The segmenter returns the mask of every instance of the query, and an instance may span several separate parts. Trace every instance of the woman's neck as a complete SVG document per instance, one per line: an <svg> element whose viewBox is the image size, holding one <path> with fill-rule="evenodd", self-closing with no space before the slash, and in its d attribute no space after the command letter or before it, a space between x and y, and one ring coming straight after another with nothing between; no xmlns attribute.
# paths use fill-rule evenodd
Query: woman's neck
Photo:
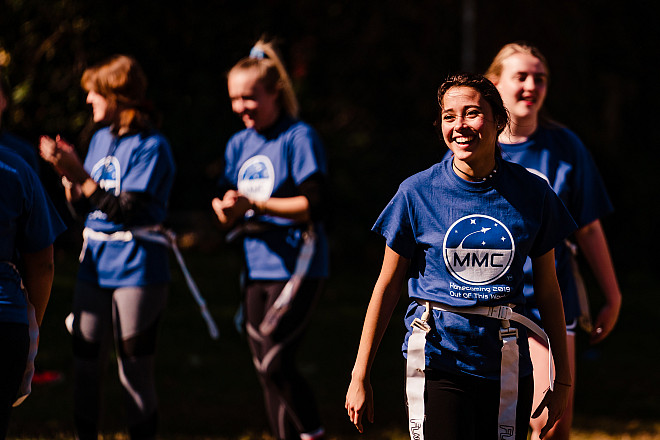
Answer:
<svg viewBox="0 0 660 440"><path fill-rule="evenodd" d="M484 181L492 177L497 171L497 163L494 157L490 160L478 163L468 163L457 159L453 156L452 161L452 166L456 175L460 177L464 180L477 182Z"/></svg>
<svg viewBox="0 0 660 440"><path fill-rule="evenodd" d="M527 141L532 134L537 130L538 124L538 120L535 115L534 117L524 118L511 118L510 122L499 136L498 140L502 143L512 144L513 143L519 143Z"/></svg>
<svg viewBox="0 0 660 440"><path fill-rule="evenodd" d="M258 128L255 128L258 133L263 134L269 132L279 121L282 114L282 110L279 110L273 114L266 122L263 127Z"/></svg>

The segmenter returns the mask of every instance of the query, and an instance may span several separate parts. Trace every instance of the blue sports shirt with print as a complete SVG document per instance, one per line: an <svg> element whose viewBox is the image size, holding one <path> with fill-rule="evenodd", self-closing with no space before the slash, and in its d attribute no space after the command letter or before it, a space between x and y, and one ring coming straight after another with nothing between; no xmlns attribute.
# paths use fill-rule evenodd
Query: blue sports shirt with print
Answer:
<svg viewBox="0 0 660 440"><path fill-rule="evenodd" d="M387 246L410 261L408 280L408 294L414 299L435 301L457 307L488 306L514 304L518 312L524 312L525 300L523 293L523 266L528 256L534 258L547 253L575 229L575 223L561 201L545 182L518 165L498 159L498 171L491 180L475 183L462 180L452 171L452 159L448 158L426 170L406 179L372 228L385 238ZM434 311L429 323L435 329L427 335L426 364L431 368L495 379L500 376L500 361L499 320L473 315ZM405 322L408 330L403 347L405 355L412 320L423 313L424 307L412 300L406 315ZM532 372L526 338L519 338L522 376Z"/></svg>

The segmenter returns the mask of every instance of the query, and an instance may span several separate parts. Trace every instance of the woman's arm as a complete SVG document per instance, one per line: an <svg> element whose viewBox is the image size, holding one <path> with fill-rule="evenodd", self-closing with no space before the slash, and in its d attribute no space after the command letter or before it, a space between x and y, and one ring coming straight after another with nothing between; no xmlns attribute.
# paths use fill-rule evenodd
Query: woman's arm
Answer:
<svg viewBox="0 0 660 440"><path fill-rule="evenodd" d="M223 228L229 228L244 216L245 212L250 209L254 210L256 214L276 216L293 220L297 222L307 222L312 220L313 212L317 212L317 217L322 216L325 202L322 178L315 175L299 185L303 195L281 198L272 197L264 201L258 201L250 199L234 190L227 191L222 199L216 198L212 200L212 206Z"/></svg>
<svg viewBox="0 0 660 440"><path fill-rule="evenodd" d="M35 308L36 319L39 326L41 325L49 299L54 275L54 267L53 244L42 250L32 253L22 253L22 278L29 297L30 302Z"/></svg>
<svg viewBox="0 0 660 440"><path fill-rule="evenodd" d="M402 287L409 264L409 260L401 256L390 248L386 247L382 268L374 289L366 314L356 360L351 376L351 381L347 392L345 407L352 423L354 423L359 432L363 432L362 417L366 412L368 420L373 423L374 412L372 391L370 381L370 372L377 350L402 291Z"/></svg>
<svg viewBox="0 0 660 440"><path fill-rule="evenodd" d="M271 198L264 202L252 202L253 209L258 213L272 215L291 219L295 221L302 222L321 220L325 219L328 208L326 177L318 172L309 177L298 185L298 189L301 195L288 198Z"/></svg>
<svg viewBox="0 0 660 440"><path fill-rule="evenodd" d="M310 206L308 198L302 195L284 198L270 198L265 201L250 201L252 209L258 214L265 214L289 219L301 222L306 222L310 220Z"/></svg>
<svg viewBox="0 0 660 440"><path fill-rule="evenodd" d="M565 319L561 294L556 275L554 250L532 260L534 292L544 327L550 341L554 360L555 370L554 391L547 391L544 398L531 417L537 418L547 405L548 411L548 420L541 432L540 437L542 438L562 415L568 402L570 389L572 382L568 358Z"/></svg>
<svg viewBox="0 0 660 440"><path fill-rule="evenodd" d="M42 158L53 165L54 169L62 176L62 183L65 189L65 196L69 202L75 202L83 197L87 199L98 209L105 213L110 221L117 223L131 223L144 209L151 197L147 192L139 191L123 191L118 195L103 189L86 171L83 164L72 145L58 137L54 140L43 135L40 144L40 149Z"/></svg>
<svg viewBox="0 0 660 440"><path fill-rule="evenodd" d="M596 318L591 336L591 343L597 343L604 339L613 329L617 321L622 301L622 297L619 287L606 238L600 220L595 221L577 230L575 235L580 249L583 253L605 297L606 302Z"/></svg>

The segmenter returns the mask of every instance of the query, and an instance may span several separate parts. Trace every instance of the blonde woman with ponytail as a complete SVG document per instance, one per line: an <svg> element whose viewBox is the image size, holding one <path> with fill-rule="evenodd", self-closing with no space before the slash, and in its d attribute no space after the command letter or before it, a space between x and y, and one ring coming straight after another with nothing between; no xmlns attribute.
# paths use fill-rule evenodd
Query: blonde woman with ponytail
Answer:
<svg viewBox="0 0 660 440"><path fill-rule="evenodd" d="M244 289L244 321L255 368L262 384L267 413L272 431L277 439L323 439L324 434L313 393L296 367L295 357L314 306L323 289L323 283L328 274L328 247L324 229L327 169L325 153L319 137L312 127L298 119L298 105L290 79L271 43L261 40L254 45L249 56L239 61L228 73L228 90L233 110L241 119L246 128L229 139L225 154L225 171L220 183L222 198L214 198L212 206L221 224L243 240L246 273Z"/></svg>

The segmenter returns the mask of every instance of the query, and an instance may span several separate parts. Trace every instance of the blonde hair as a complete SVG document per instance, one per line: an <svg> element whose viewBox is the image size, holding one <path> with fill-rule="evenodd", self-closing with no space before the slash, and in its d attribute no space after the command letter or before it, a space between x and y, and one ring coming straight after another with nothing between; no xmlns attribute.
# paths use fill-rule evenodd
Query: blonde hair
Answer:
<svg viewBox="0 0 660 440"><path fill-rule="evenodd" d="M550 72L547 60L537 47L531 45L523 42L509 43L502 47L494 58L484 75L486 78L495 83L500 79L503 69L503 63L505 59L517 54L523 54L530 55L536 58L541 62L545 69L546 77L546 81L549 80ZM558 126L562 126L548 115L543 106L538 113L538 123L547 127Z"/></svg>
<svg viewBox="0 0 660 440"><path fill-rule="evenodd" d="M108 102L108 108L114 112L114 117L112 121L112 130L115 134L141 131L151 127L151 120L145 100L146 96L147 80L142 69L134 58L124 55L114 55L108 59L84 71L81 81L81 85L86 92L93 91L103 96Z"/></svg>
<svg viewBox="0 0 660 440"><path fill-rule="evenodd" d="M298 102L294 92L291 80L272 42L267 42L263 38L256 42L251 51L250 56L242 59L235 64L226 76L228 77L238 71L243 71L252 69L257 70L258 80L269 93L279 92L279 96L278 100L281 108L290 116L294 118L298 118L299 110Z"/></svg>
<svg viewBox="0 0 660 440"><path fill-rule="evenodd" d="M541 61L546 71L546 75L548 78L550 73L548 64L546 59L540 51L534 46L521 42L516 43L511 43L503 46L494 58L484 75L491 81L496 82L500 77L502 73L504 60L515 54L525 54L533 56Z"/></svg>

